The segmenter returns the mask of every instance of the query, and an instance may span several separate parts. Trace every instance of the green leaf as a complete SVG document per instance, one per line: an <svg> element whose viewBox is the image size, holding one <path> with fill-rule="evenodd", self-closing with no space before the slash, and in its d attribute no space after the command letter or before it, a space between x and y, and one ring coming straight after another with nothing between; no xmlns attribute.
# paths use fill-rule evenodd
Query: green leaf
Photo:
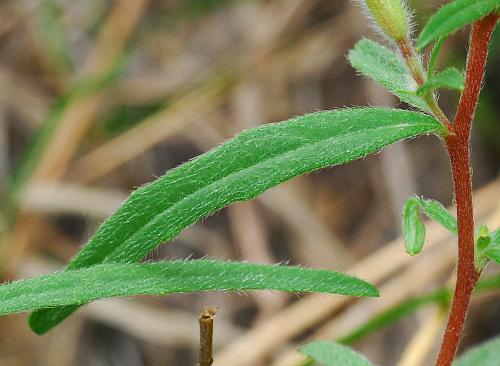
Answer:
<svg viewBox="0 0 500 366"><path fill-rule="evenodd" d="M476 234L475 243L475 254L474 258L475 262L475 266L478 271L480 271L492 260L500 264L500 231L490 232L486 225L482 225Z"/></svg>
<svg viewBox="0 0 500 366"><path fill-rule="evenodd" d="M484 17L499 7L500 7L500 0L455 0L442 7L431 17L419 36L416 47L420 50L436 39L449 34L463 27Z"/></svg>
<svg viewBox="0 0 500 366"><path fill-rule="evenodd" d="M447 209L439 202L431 199L424 199L419 197L415 197L420 208L426 216L427 216L440 224L449 231L454 234L458 233L457 225L457 221L455 217L449 213Z"/></svg>
<svg viewBox="0 0 500 366"><path fill-rule="evenodd" d="M268 289L296 292L316 292L360 296L378 296L377 290L371 285L359 279L333 271L311 269L280 265L266 265L232 262L205 260L182 260L140 264L103 264L83 269L52 274L32 279L17 281L0 286L0 315L23 311L64 305L81 304L104 297L127 296L144 294L161 295L176 293L207 291L234 291Z"/></svg>
<svg viewBox="0 0 500 366"><path fill-rule="evenodd" d="M411 255L417 254L421 251L425 238L425 228L419 216L419 211L421 210L430 218L434 220L450 231L455 234L457 233L457 223L456 218L451 215L442 204L434 200L428 200L418 197L411 197L404 206L403 213L403 220L402 224L403 230L403 236L407 253Z"/></svg>
<svg viewBox="0 0 500 366"><path fill-rule="evenodd" d="M296 176L332 165L342 164L380 150L383 146L402 139L430 133L445 134L445 130L439 122L427 115L409 111L375 108L347 109L320 112L295 118L284 122L266 125L244 132L213 150L172 170L154 182L135 191L118 211L102 225L88 243L68 266L70 270L94 265L103 262L137 262L162 242L172 240L186 227L206 216L232 203L253 198L267 189ZM37 332L45 332L69 315L76 307L55 308L35 315L39 319Z"/></svg>
<svg viewBox="0 0 500 366"><path fill-rule="evenodd" d="M485 342L478 346L474 347L468 351L462 356L457 359L453 364L453 366L496 366L499 364L500 354L500 337L497 337Z"/></svg>
<svg viewBox="0 0 500 366"><path fill-rule="evenodd" d="M500 229L497 229L497 230L491 233L490 234L491 239L492 243L499 245L500 245Z"/></svg>
<svg viewBox="0 0 500 366"><path fill-rule="evenodd" d="M488 242L487 241L487 246L484 251L484 255L488 258L494 261L499 264L500 264L500 229L488 234L487 238ZM479 239L481 239L481 236L478 240L478 245L479 243Z"/></svg>
<svg viewBox="0 0 500 366"><path fill-rule="evenodd" d="M441 72L434 75L425 82L426 83L417 89L417 95L422 96L433 90L442 88L455 90L462 91L464 87L465 81L463 74L456 68L451 67L445 69Z"/></svg>
<svg viewBox="0 0 500 366"><path fill-rule="evenodd" d="M389 90L402 101L420 109L425 111L429 110L425 101L420 97L416 95L417 85L409 73L405 63L399 55L379 44L368 39L361 39L348 54L348 58L352 66L362 74L371 78Z"/></svg>
<svg viewBox="0 0 500 366"><path fill-rule="evenodd" d="M314 341L302 347L300 351L306 355L314 359L318 362L326 366L372 366L374 365L362 355L345 346L333 342L325 341Z"/></svg>
<svg viewBox="0 0 500 366"><path fill-rule="evenodd" d="M418 203L416 199L415 200L409 199L403 209L403 219L402 226L406 252L411 255L415 255L420 252L424 243L425 237L425 228L424 224L420 220Z"/></svg>
<svg viewBox="0 0 500 366"><path fill-rule="evenodd" d="M434 72L438 57L440 53L442 46L446 40L448 36L444 36L439 38L432 49L428 64L427 74L427 78L430 79L434 74Z"/></svg>

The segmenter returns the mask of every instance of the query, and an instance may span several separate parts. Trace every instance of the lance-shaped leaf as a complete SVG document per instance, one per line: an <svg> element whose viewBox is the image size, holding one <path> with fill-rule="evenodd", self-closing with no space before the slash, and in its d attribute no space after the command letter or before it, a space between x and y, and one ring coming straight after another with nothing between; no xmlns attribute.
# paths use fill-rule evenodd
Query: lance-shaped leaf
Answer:
<svg viewBox="0 0 500 366"><path fill-rule="evenodd" d="M441 7L429 20L422 31L418 39L417 44L419 51L436 39L447 35L467 25L484 17L500 7L500 0L455 0Z"/></svg>
<svg viewBox="0 0 500 366"><path fill-rule="evenodd" d="M300 348L300 351L304 354L310 357L321 364L327 366L373 366L373 364L362 355L345 346L333 342L325 341L314 341Z"/></svg>
<svg viewBox="0 0 500 366"><path fill-rule="evenodd" d="M17 281L0 286L0 315L23 311L64 305L81 304L104 297L127 296L144 294L157 295L205 291L234 291L268 289L296 292L316 292L360 296L378 296L377 290L371 285L359 279L333 271L311 269L281 265L266 265L208 260L171 261L141 264L103 264L79 270L62 272L31 279Z"/></svg>
<svg viewBox="0 0 500 366"><path fill-rule="evenodd" d="M422 96L434 90L439 89L449 89L461 91L463 90L465 82L463 74L455 68L451 67L452 68L447 68L429 78L425 83L425 84L418 88L417 95Z"/></svg>
<svg viewBox="0 0 500 366"><path fill-rule="evenodd" d="M428 111L428 107L425 101L421 97L416 95L417 85L409 73L407 68L401 57L387 48L379 44L368 39L361 39L349 53L348 58L352 66L362 74L371 78L386 88L395 95L402 101L422 110Z"/></svg>
<svg viewBox="0 0 500 366"><path fill-rule="evenodd" d="M434 74L434 70L436 66L437 60L443 45L447 38L447 36L443 36L438 39L433 48L430 55L427 68L427 78L430 79Z"/></svg>
<svg viewBox="0 0 500 366"><path fill-rule="evenodd" d="M439 122L427 115L409 111L375 108L347 109L320 112L295 118L284 122L266 125L244 132L213 150L172 170L154 182L135 191L118 211L102 225L88 243L68 266L70 270L89 266L103 262L134 262L139 260L161 243L173 239L186 227L206 216L234 202L250 199L270 188L293 177L325 167L345 163L377 151L386 145L402 139L430 133L444 135L446 131ZM75 306L41 311L33 315L37 320L32 322L35 332L45 332L74 311Z"/></svg>
<svg viewBox="0 0 500 366"><path fill-rule="evenodd" d="M500 337L496 337L475 347L474 347L466 352L454 362L453 361L453 366L497 366L500 358Z"/></svg>
<svg viewBox="0 0 500 366"><path fill-rule="evenodd" d="M403 211L403 220L402 224L405 247L408 254L413 255L417 254L421 251L425 238L425 228L420 218L420 210L430 218L434 220L453 233L457 234L457 223L456 218L451 215L446 209L445 207L435 200L428 200L418 197L411 197L404 206Z"/></svg>

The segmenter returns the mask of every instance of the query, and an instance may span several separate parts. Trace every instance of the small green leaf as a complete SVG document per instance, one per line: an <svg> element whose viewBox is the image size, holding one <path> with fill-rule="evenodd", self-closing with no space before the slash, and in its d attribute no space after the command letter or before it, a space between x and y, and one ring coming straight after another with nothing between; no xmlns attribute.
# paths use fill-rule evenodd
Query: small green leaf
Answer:
<svg viewBox="0 0 500 366"><path fill-rule="evenodd" d="M490 234L490 238L491 236L492 243L500 245L500 229L497 229L497 230L491 233Z"/></svg>
<svg viewBox="0 0 500 366"><path fill-rule="evenodd" d="M417 42L417 48L420 50L436 39L449 34L467 25L484 17L495 10L500 6L500 0L455 0L443 6L433 15L425 26L420 35Z"/></svg>
<svg viewBox="0 0 500 366"><path fill-rule="evenodd" d="M437 222L450 231L455 234L457 233L457 221L446 209L442 204L434 200L428 200L418 197L411 197L404 206L403 211L403 220L402 224L405 247L408 254L413 255L417 254L421 251L425 238L425 227L422 222L419 215L420 209L427 216Z"/></svg>
<svg viewBox="0 0 500 366"><path fill-rule="evenodd" d="M484 225L481 225L479 232L478 238L476 239L476 243L477 247L479 250L483 250L487 248L491 243L491 237L490 237L488 228Z"/></svg>
<svg viewBox="0 0 500 366"><path fill-rule="evenodd" d="M453 362L453 366L498 366L500 357L500 337L492 339L477 346L469 350L463 355Z"/></svg>
<svg viewBox="0 0 500 366"><path fill-rule="evenodd" d="M373 366L373 364L362 355L345 346L333 342L325 341L315 341L301 347L300 351L304 354L312 358L318 362L326 366Z"/></svg>
<svg viewBox="0 0 500 366"><path fill-rule="evenodd" d="M458 231L457 226L457 221L455 217L449 213L447 209L439 202L431 199L425 199L418 197L416 197L419 206L425 215L437 222L452 233L456 235Z"/></svg>
<svg viewBox="0 0 500 366"><path fill-rule="evenodd" d="M475 265L476 269L480 271L487 265L490 260L492 260L500 264L500 234L499 230L490 233L488 226L482 225L476 235L475 244Z"/></svg>
<svg viewBox="0 0 500 366"><path fill-rule="evenodd" d="M403 210L403 221L402 225L403 229L403 234L405 245L406 252L411 255L416 255L420 252L424 243L425 237L425 227L422 222L419 215L419 210L418 203L416 199L411 199L407 201L407 202Z"/></svg>
<svg viewBox="0 0 500 366"><path fill-rule="evenodd" d="M427 78L430 79L434 74L434 72L437 61L439 55L443 45L447 38L447 36L442 36L444 37L440 37L433 47L429 60L427 74Z"/></svg>
<svg viewBox="0 0 500 366"><path fill-rule="evenodd" d="M462 91L464 87L465 81L463 74L455 68L451 67L447 68L441 72L434 75L429 79L425 82L426 83L417 89L417 95L422 96L434 90L439 89L450 89L455 90Z"/></svg>
<svg viewBox="0 0 500 366"><path fill-rule="evenodd" d="M407 68L401 57L387 48L379 44L368 39L361 39L348 54L348 58L352 66L362 74L371 78L389 90L402 101L427 112L428 110L426 102L420 97L416 95L417 85L409 73Z"/></svg>
<svg viewBox="0 0 500 366"><path fill-rule="evenodd" d="M494 261L499 264L500 264L500 230L496 230L488 235L487 237L488 239L486 245L481 245L485 248L484 251L484 255L488 258ZM478 249L480 244L480 243L478 238Z"/></svg>
<svg viewBox="0 0 500 366"><path fill-rule="evenodd" d="M311 269L281 265L266 265L232 262L222 262L211 260L170 261L141 264L103 264L83 269L52 274L26 280L16 281L0 286L0 315L42 308L65 305L82 304L105 297L126 296L145 294L156 295L205 291L235 291L269 289L293 292L316 292L360 296L379 296L376 288L362 280L333 271ZM38 326L36 318L31 318L31 325L35 330Z"/></svg>
<svg viewBox="0 0 500 366"><path fill-rule="evenodd" d="M284 122L266 125L244 132L215 149L172 170L154 182L136 190L118 211L104 223L68 266L69 270L87 267L104 262L137 262L161 243L173 239L186 227L218 210L235 202L251 199L268 189L296 176L332 165L343 164L379 150L386 145L399 140L423 134L435 133L442 136L445 132L444 127L432 117L416 112L378 108L347 109L319 112L295 118ZM37 315L46 331L68 316L76 308L56 308Z"/></svg>

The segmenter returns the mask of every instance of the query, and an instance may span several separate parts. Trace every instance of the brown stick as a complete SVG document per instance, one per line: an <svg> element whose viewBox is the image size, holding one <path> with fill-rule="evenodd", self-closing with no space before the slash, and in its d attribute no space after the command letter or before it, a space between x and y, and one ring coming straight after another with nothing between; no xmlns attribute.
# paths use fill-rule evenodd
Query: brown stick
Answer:
<svg viewBox="0 0 500 366"><path fill-rule="evenodd" d="M470 132L475 111L484 76L488 47L492 33L499 18L499 14L491 14L473 25L467 61L465 88L461 96L453 127L454 134L450 135L446 138L446 145L451 163L457 209L458 231L458 249L457 280L449 317L443 341L436 365L441 366L451 365L456 353L463 327L471 294L480 275L474 265L474 223L472 201L472 187L470 161Z"/></svg>
<svg viewBox="0 0 500 366"><path fill-rule="evenodd" d="M198 366L211 366L213 362L213 320L215 317L216 309L207 307L202 310L199 316L200 334L200 340L199 361Z"/></svg>

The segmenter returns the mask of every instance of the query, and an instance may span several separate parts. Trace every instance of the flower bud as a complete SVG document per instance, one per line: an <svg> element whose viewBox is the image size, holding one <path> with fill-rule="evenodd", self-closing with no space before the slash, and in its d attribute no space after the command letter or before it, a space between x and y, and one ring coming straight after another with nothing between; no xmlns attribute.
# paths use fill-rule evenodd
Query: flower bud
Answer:
<svg viewBox="0 0 500 366"><path fill-rule="evenodd" d="M365 0L366 5L369 9L375 21L384 33L395 41L400 41L407 37L410 26L405 6L401 0Z"/></svg>

